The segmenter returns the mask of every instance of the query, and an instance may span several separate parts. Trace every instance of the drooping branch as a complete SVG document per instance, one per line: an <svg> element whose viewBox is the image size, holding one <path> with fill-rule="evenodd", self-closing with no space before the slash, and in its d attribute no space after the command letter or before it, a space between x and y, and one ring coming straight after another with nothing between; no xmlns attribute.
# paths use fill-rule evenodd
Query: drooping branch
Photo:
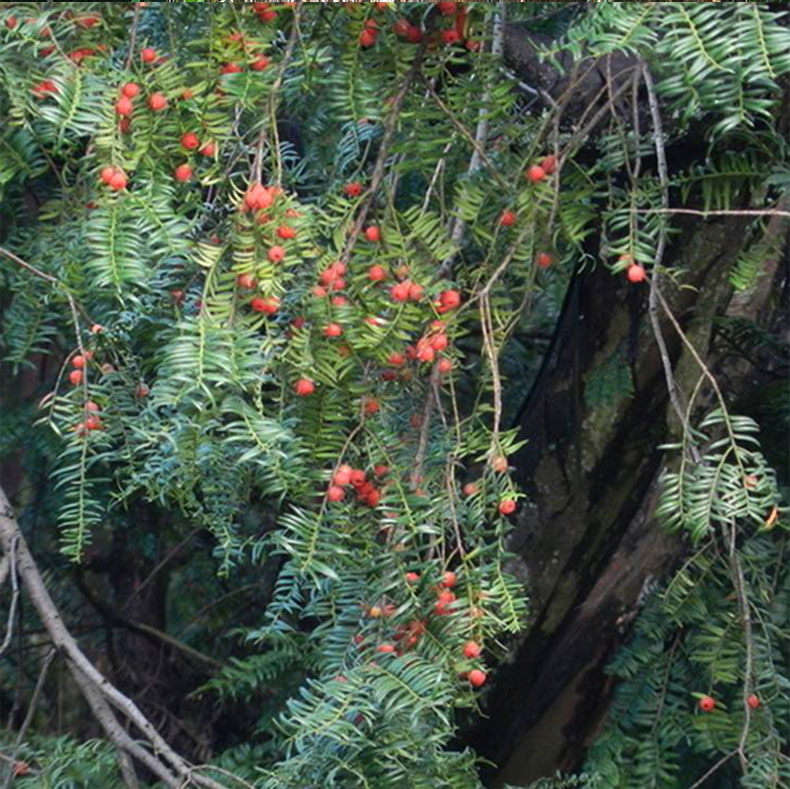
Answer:
<svg viewBox="0 0 790 789"><path fill-rule="evenodd" d="M55 646L65 655L71 673L99 722L109 738L119 750L141 761L167 785L174 788L192 784L210 789L225 789L224 785L206 776L195 774L193 766L173 750L133 701L121 692L93 666L66 627L47 589L16 520L4 491L0 487L0 545L5 554L10 555L14 551L18 574L39 616ZM152 753L131 737L121 725L112 707L119 712L143 734ZM121 757L122 770L129 784L130 776L128 766Z"/></svg>

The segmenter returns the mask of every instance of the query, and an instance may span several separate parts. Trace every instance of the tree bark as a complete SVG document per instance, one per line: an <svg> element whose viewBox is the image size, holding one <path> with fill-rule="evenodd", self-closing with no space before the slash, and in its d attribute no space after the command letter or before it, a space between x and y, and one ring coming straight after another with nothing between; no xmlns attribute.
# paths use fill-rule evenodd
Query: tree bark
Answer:
<svg viewBox="0 0 790 789"><path fill-rule="evenodd" d="M530 623L509 662L498 670L487 705L487 718L472 737L474 747L502 768L485 776L494 787L506 782L521 784L577 766L585 745L605 711L610 682L602 670L638 610L642 594L663 577L686 547L683 541L662 532L652 520L663 456L656 448L678 430L677 418L671 413L661 360L647 319L647 288L634 288L600 268L573 278L549 353L517 420L527 444L514 460L518 480L531 496L512 538L513 570L526 582L531 602ZM665 291L675 316L701 355L711 365L710 346L715 316L724 314L733 296L726 277L745 239L749 217L736 216L714 221L689 222L681 235L683 243L669 250L667 262L689 270L694 289ZM585 390L601 366L622 354L633 376L633 395L593 408L585 402ZM667 321L661 323L679 389L689 394L701 373ZM764 287L748 304L748 317L759 316L771 291ZM695 413L706 410L709 402L702 400Z"/></svg>

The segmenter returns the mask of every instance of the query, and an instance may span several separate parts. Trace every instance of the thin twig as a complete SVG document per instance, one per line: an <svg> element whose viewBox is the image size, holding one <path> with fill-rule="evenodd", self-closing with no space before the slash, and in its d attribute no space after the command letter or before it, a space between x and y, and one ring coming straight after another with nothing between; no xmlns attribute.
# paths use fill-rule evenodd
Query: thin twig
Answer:
<svg viewBox="0 0 790 789"><path fill-rule="evenodd" d="M0 656L4 653L10 644L13 636L13 630L19 596L19 590L17 570L16 555L18 540L15 539L10 542L10 548L8 551L10 573L12 589L12 594L7 623L6 637L0 647Z"/></svg>
<svg viewBox="0 0 790 789"><path fill-rule="evenodd" d="M688 789L695 789L700 786L720 768L725 763L737 753L737 750L734 750L727 754L718 761L705 773L701 777L701 778L694 782Z"/></svg>
<svg viewBox="0 0 790 789"><path fill-rule="evenodd" d="M135 2L130 34L129 49L124 65L124 70L127 71L130 69L135 50L138 25L141 11L141 5L139 2Z"/></svg>
<svg viewBox="0 0 790 789"><path fill-rule="evenodd" d="M778 216L790 218L790 211L775 209L750 209L728 210L700 210L666 207L660 208L649 208L636 210L636 213L656 213L683 214L699 216L706 218L710 216Z"/></svg>
<svg viewBox="0 0 790 789"><path fill-rule="evenodd" d="M649 313L652 330L659 350L669 395L670 401L684 432L687 428L684 417L684 410L681 402L666 343L661 329L658 309L660 270L666 245L666 229L663 223L660 228L654 264L654 268L650 283L649 302ZM648 67L643 63L642 74L646 85L653 128L653 138L656 152L661 194L662 207L669 207L669 184L667 163L663 138L663 132L660 111L653 81Z"/></svg>
<svg viewBox="0 0 790 789"><path fill-rule="evenodd" d="M368 214L384 177L386 157L394 135L401 109L410 88L420 71L423 56L427 42L423 41L415 54L414 60L401 85L392 103L390 112L385 123L382 137L368 190L359 207L357 216L340 258L344 262L348 262L352 250L361 232Z"/></svg>

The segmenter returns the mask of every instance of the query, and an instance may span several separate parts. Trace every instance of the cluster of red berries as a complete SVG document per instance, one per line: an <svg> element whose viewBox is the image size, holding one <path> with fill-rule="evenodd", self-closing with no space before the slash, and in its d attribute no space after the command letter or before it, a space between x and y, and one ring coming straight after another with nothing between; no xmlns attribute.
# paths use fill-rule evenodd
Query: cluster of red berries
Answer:
<svg viewBox="0 0 790 789"><path fill-rule="evenodd" d="M250 306L253 311L269 315L273 315L279 310L280 302L276 296L269 297L255 297L251 299Z"/></svg>
<svg viewBox="0 0 790 789"><path fill-rule="evenodd" d="M271 7L271 4L266 2L254 2L252 5L253 11L261 23L269 23L277 19L277 11Z"/></svg>
<svg viewBox="0 0 790 789"><path fill-rule="evenodd" d="M433 362L435 357L435 353L443 351L448 347L449 341L445 329L445 322L437 320L432 323L426 333L418 340L415 351L416 359L422 362ZM407 354L410 352L407 347Z"/></svg>
<svg viewBox="0 0 790 789"><path fill-rule="evenodd" d="M710 712L714 710L716 706L716 702L714 698L709 695L704 695L700 697L698 704L699 708L704 712ZM759 697L755 694L750 694L747 698L747 704L752 709L757 709L761 707L762 703Z"/></svg>
<svg viewBox="0 0 790 789"><path fill-rule="evenodd" d="M127 182L127 176L123 170L114 166L106 166L101 170L100 177L101 181L108 185L114 191L119 191L125 189Z"/></svg>
<svg viewBox="0 0 790 789"><path fill-rule="evenodd" d="M393 30L398 37L409 43L418 44L422 39L422 35L420 29L408 20L408 19L402 18L393 23Z"/></svg>
<svg viewBox="0 0 790 789"><path fill-rule="evenodd" d="M345 496L345 487L351 485L356 492L358 500L373 508L377 507L381 499L381 489L376 487L367 477L366 471L359 469L354 469L348 465L340 465L333 475L330 486L327 491L327 499L332 502L340 502ZM380 481L384 479L389 471L388 467L383 465L375 465L374 470L374 475Z"/></svg>
<svg viewBox="0 0 790 789"><path fill-rule="evenodd" d="M410 300L416 302L420 301L424 294L424 290L422 286L407 279L404 279L393 286L390 291L390 295L395 302L404 302Z"/></svg>
<svg viewBox="0 0 790 789"><path fill-rule="evenodd" d="M440 293L436 305L437 312L441 314L458 308L461 303L461 295L457 290L449 289Z"/></svg>
<svg viewBox="0 0 790 789"><path fill-rule="evenodd" d="M556 170L557 163L556 159L552 154L543 158L540 164L532 165L526 172L526 176L530 182L535 183L542 181L549 175L553 174Z"/></svg>
<svg viewBox="0 0 790 789"><path fill-rule="evenodd" d="M272 187L265 187L257 182L250 185L245 196L241 211L249 210L254 211L266 209L273 205L276 195L276 189Z"/></svg>
<svg viewBox="0 0 790 789"><path fill-rule="evenodd" d="M373 46L376 43L378 35L378 23L373 18L368 18L365 22L364 27L359 36L359 43L361 47L366 48Z"/></svg>
<svg viewBox="0 0 790 789"><path fill-rule="evenodd" d="M317 298L322 298L326 297L329 291L338 291L343 290L346 286L346 282L344 278L347 272L347 265L341 261L336 261L319 273L319 284L314 287L312 293ZM336 306L342 306L347 301L343 298L341 303L335 302Z"/></svg>

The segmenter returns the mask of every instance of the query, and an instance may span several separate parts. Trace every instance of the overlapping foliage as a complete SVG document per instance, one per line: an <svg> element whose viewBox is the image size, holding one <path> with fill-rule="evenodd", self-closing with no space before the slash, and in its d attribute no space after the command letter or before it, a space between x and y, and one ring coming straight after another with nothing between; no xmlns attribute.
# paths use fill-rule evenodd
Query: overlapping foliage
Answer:
<svg viewBox="0 0 790 789"><path fill-rule="evenodd" d="M588 139L553 121L553 110L522 112L518 81L504 69L500 53L502 16L530 21L539 8L478 3L444 16L431 4L40 4L4 3L0 12L0 199L3 243L18 259L3 259L3 358L19 369L48 354L60 365L41 404L38 430L54 430L61 442L53 474L62 552L76 563L117 528L134 529L132 510L140 500L178 513L178 521L211 533L216 571L231 580L242 566L279 558L278 582L257 627L242 633L249 656L233 661L199 691L224 699L275 688L249 743L217 756L217 763L258 786L477 787L474 753L452 748L456 711L478 705L468 674L503 655L500 639L524 626L527 605L522 585L504 571L509 523L499 504L518 500L505 460L520 444L503 419L500 355L524 321L554 318L565 283L578 265L608 264L616 275L636 260L650 271L661 233L670 232L657 176L632 164L651 153L653 130L621 118L599 137L594 165L576 158ZM587 57L623 52L639 56L629 76L638 92L643 67L652 69L676 139L694 123L705 123L711 155L688 171L671 173L671 187L711 208L729 208L750 189L769 188L786 169L786 144L771 125L781 78L790 73L790 50L781 13L753 4L633 4L601 4L558 15L556 43L544 53L549 62L561 48ZM722 443L689 433L706 450L669 479L662 510L669 524L709 541L734 522L761 524L780 497L746 418L732 418L733 434ZM713 639L738 618L734 607L717 607L690 659L666 663L667 682L657 684L656 664L631 651L617 667L629 679L649 670L654 694L705 666L713 681L733 685L744 678L741 651L712 666ZM624 761L668 786L681 733L657 727L662 743L624 743L620 731L599 745L626 787ZM712 589L724 594L733 578L720 568L710 580L688 582L699 603L679 615L654 606L640 620L639 635L663 656L666 634L699 624ZM760 765L775 748L787 687L770 686L767 664L759 663L747 682L782 702L751 735ZM327 499L327 490L345 463L366 474L337 501ZM698 734L709 739L718 725L728 746L743 720L719 711ZM732 276L737 288L748 289L760 274L747 249ZM752 534L739 551L751 569L771 540ZM598 222L603 229L604 261L591 261L583 243ZM531 182L523 171L551 154L561 167ZM131 114L118 114L120 90L130 82L140 87ZM117 191L102 179L105 167L124 172L128 181ZM461 648L469 640L487 646L483 658L465 658ZM265 208L253 208L250 188L266 184ZM777 648L767 633L754 654L771 656ZM611 396L605 370L591 401ZM402 300L391 289L400 281L419 287ZM445 309L442 294L461 293L461 306ZM419 34L413 40L395 25L405 18ZM154 94L165 96L166 108L151 109ZM183 182L173 175L185 163L191 169ZM767 242L755 224L754 250ZM699 427L717 427L721 411Z"/></svg>

